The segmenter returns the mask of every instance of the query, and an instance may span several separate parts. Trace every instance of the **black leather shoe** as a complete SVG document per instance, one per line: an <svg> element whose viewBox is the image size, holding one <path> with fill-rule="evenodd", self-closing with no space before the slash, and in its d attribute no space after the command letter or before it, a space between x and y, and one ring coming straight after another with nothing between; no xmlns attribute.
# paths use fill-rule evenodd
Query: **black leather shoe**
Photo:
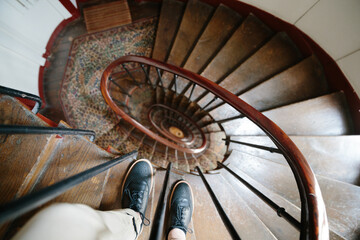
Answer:
<svg viewBox="0 0 360 240"><path fill-rule="evenodd" d="M170 226L169 231L175 228L181 229L186 235L187 231L192 232L192 230L188 228L188 226L191 220L194 207L194 200L192 191L190 186L185 180L181 180L176 182L172 189L169 202L170 204Z"/></svg>
<svg viewBox="0 0 360 240"><path fill-rule="evenodd" d="M142 219L144 225L149 225L144 223L144 219L150 221L145 218L145 214L151 189L153 184L153 169L150 161L145 159L141 159L134 162L129 169L124 179L122 187L122 196L121 198L122 208L129 208L139 213Z"/></svg>

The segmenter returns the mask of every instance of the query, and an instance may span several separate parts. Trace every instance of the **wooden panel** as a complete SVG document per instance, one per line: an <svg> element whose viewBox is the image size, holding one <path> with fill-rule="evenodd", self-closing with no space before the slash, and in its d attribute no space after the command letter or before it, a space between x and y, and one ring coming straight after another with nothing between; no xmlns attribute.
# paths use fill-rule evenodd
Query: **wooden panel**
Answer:
<svg viewBox="0 0 360 240"><path fill-rule="evenodd" d="M119 1L98 5L84 9L84 17L88 33L98 32L99 31L119 26L131 23L132 21L130 11L126 0L121 0L123 1Z"/></svg>

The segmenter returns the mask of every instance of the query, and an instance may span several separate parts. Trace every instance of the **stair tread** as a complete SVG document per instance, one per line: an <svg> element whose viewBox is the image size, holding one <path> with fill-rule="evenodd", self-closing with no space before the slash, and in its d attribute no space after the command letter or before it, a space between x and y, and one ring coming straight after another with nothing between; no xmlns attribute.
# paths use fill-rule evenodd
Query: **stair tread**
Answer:
<svg viewBox="0 0 360 240"><path fill-rule="evenodd" d="M86 140L82 137L76 136L64 136L59 143L56 149L52 153L46 167L45 165L46 172L42 175L40 177L31 191L35 191L51 185L61 180L80 172L105 162L114 158L115 156L97 147L94 148L96 145ZM99 207L104 189L104 182L107 172L103 172L89 181L84 182L61 195L52 201L80 202L96 208ZM92 191L88 191L88 189L92 189Z"/></svg>
<svg viewBox="0 0 360 240"><path fill-rule="evenodd" d="M243 100L258 110L261 111L290 104L296 102L319 96L325 94L327 91L327 84L321 64L314 55L312 55L294 66L286 70L261 84L245 93L239 96Z"/></svg>
<svg viewBox="0 0 360 240"><path fill-rule="evenodd" d="M175 39L167 61L169 63L178 66L182 66L182 65L193 46L195 42L203 30L212 14L214 10L213 7L200 1L196 0L191 0L187 2L185 11Z"/></svg>
<svg viewBox="0 0 360 240"><path fill-rule="evenodd" d="M231 92L238 94L254 86L280 72L300 61L301 57L302 57L300 52L285 32L278 33L256 52L244 62L234 71L222 81L219 85Z"/></svg>
<svg viewBox="0 0 360 240"><path fill-rule="evenodd" d="M257 216L248 206L245 202L240 195L234 193L232 186L230 186L221 174L216 174L208 176L207 174L206 179L208 180L209 184L220 202L224 210L228 216L230 220L234 226L241 239L277 239Z"/></svg>
<svg viewBox="0 0 360 240"><path fill-rule="evenodd" d="M190 175L186 173L185 178L191 185L194 196L194 212L192 217L194 224L194 228L196 235L197 239L207 239L211 240L220 239L231 239L231 238L220 217L202 181L199 176ZM212 231L211 229L216 229L216 231Z"/></svg>
<svg viewBox="0 0 360 240"><path fill-rule="evenodd" d="M10 96L0 94L0 124L9 125L21 125L36 126L40 126L49 127L49 125L40 118L33 113L26 106L16 99Z"/></svg>
<svg viewBox="0 0 360 240"><path fill-rule="evenodd" d="M206 63L210 61L212 56L218 51L236 27L240 22L242 17L238 13L226 6L222 4L220 4L215 11L212 17L197 42L195 46L184 65L184 68L190 71L197 73L203 69Z"/></svg>
<svg viewBox="0 0 360 240"><path fill-rule="evenodd" d="M360 160L358 156L360 156L360 149L356 146L360 146L360 136L348 135L350 136L289 136L305 157L316 174L352 184L356 185L360 185ZM250 147L240 144L230 143L229 147L229 151L236 149L236 150L279 163L283 164L287 164L282 154L272 153L256 148ZM274 143L266 136L232 136L231 139L232 140L255 144L270 147L275 147Z"/></svg>
<svg viewBox="0 0 360 240"><path fill-rule="evenodd" d="M201 75L206 78L214 82L217 82L222 79L261 46L270 38L273 32L253 14L249 14L247 17L233 34L223 47L211 61L202 72ZM192 99L195 99L203 93L203 89L199 87L196 87Z"/></svg>
<svg viewBox="0 0 360 240"><path fill-rule="evenodd" d="M223 140L221 140L226 138L226 134L225 133L221 131L222 132L213 132L206 134L209 142L208 148L212 150L214 152L220 155L224 155L226 153L227 149L226 142Z"/></svg>
<svg viewBox="0 0 360 240"><path fill-rule="evenodd" d="M268 79L292 66L300 61L302 56L299 50L285 32L278 33L269 41L255 53L251 56L236 69L218 84L222 87L236 95L242 94L253 88ZM205 106L212 98L212 94L208 94L197 103L201 106ZM221 112L218 113L220 116L222 112L220 108L216 109Z"/></svg>
<svg viewBox="0 0 360 240"><path fill-rule="evenodd" d="M261 220L274 235L279 239L289 239L298 240L300 235L299 231L298 231L288 223L286 221L284 218L278 217L276 212L263 201L253 193L244 185L228 172L225 170L221 170L222 175L229 183L233 187L236 194L244 199L246 203L251 209ZM243 172L234 166L234 164L230 164L228 167L262 193L281 207L285 208L287 212L299 221L300 219L300 209L280 196L273 192L269 190L265 187L253 179L248 176Z"/></svg>
<svg viewBox="0 0 360 240"><path fill-rule="evenodd" d="M329 222L329 228L341 236L348 239L355 239L359 235L360 229L358 226L357 221L360 217L358 202L360 202L360 187L317 175L317 179L320 187L326 208ZM271 190L283 197L295 205L299 207L301 206L299 195L296 183L292 173L290 167L244 153L234 150L230 156L229 162L234 163L234 165L243 171L248 175L266 186ZM274 174L274 168L276 172L282 174Z"/></svg>
<svg viewBox="0 0 360 240"><path fill-rule="evenodd" d="M342 135L351 134L353 130L351 119L349 115L347 104L343 93L339 92L292 104L264 112L262 113L279 126L286 134L291 135ZM266 135L263 131L252 122L246 118L242 118L226 122L222 124L227 135ZM230 108L230 111L235 111L232 107L225 105L221 107L225 111ZM213 116L215 119L220 117Z"/></svg>
<svg viewBox="0 0 360 240"><path fill-rule="evenodd" d="M23 191L19 188L25 189L31 179L31 175L36 171L38 165L42 166L44 160L41 155L46 155L46 148L48 145L55 144L54 141L55 135L47 135L1 135L1 139L0 150L1 154L0 159L1 164L0 171L1 180L0 182L1 196L0 205L11 201L21 196Z"/></svg>
<svg viewBox="0 0 360 240"><path fill-rule="evenodd" d="M278 239L299 239L300 234L298 230L293 227L282 218L277 216L277 213L272 209L263 201L253 193L244 185L236 179L230 173L223 169L221 174L228 180L231 186L235 188L238 195L242 196L246 203L257 215ZM267 188L249 176L239 169L234 166L234 164L228 164L228 167L262 193L281 207L285 208L286 212L300 221L300 217L301 213L299 208L293 204L277 194ZM330 230L330 240L343 240L343 238L334 232Z"/></svg>
<svg viewBox="0 0 360 240"><path fill-rule="evenodd" d="M153 49L152 58L162 61L166 61L166 59L171 48L171 46L175 38L177 30L180 24L182 15L185 7L185 3L181 1L171 0L163 0L162 3L161 11L158 25L156 35L155 43Z"/></svg>

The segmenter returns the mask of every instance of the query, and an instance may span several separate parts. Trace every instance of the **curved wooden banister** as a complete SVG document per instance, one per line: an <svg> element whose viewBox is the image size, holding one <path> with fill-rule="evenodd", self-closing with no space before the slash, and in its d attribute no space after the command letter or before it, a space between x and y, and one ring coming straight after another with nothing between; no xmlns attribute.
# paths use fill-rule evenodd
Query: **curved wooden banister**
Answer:
<svg viewBox="0 0 360 240"><path fill-rule="evenodd" d="M178 67L174 66L149 58L129 55L120 58L111 63L104 71L101 81L101 92L106 101L114 111L134 126L155 139L161 142L164 140L171 144L176 145L160 137L149 130L123 112L112 100L108 91L109 77L113 69L121 64L131 62L149 65L157 68L177 75L197 84L210 92L230 105L248 118L265 132L283 154L287 161L295 177L299 191L301 200L301 239L329 239L329 231L325 207L319 185L311 168L302 154L290 138L273 122L254 108L230 92L211 81L199 75ZM189 149L184 148L185 152Z"/></svg>

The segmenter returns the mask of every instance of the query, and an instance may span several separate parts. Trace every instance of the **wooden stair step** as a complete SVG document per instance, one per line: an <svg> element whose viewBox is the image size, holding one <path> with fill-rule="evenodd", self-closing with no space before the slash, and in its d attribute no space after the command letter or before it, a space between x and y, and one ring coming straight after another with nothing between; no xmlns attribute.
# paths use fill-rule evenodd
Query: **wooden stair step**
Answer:
<svg viewBox="0 0 360 240"><path fill-rule="evenodd" d="M266 226L249 207L240 194L237 193L233 187L233 184L228 184L228 181L220 174L216 174L212 175L205 175L210 185L237 232L241 239L272 239L276 240L277 239Z"/></svg>
<svg viewBox="0 0 360 240"><path fill-rule="evenodd" d="M222 48L201 73L202 76L214 82L218 82L224 78L229 74L241 63L252 54L268 40L273 34L273 32L253 14L249 14L246 18ZM203 93L203 89L199 87L195 87L192 99L195 99Z"/></svg>
<svg viewBox="0 0 360 240"><path fill-rule="evenodd" d="M1 195L0 204L4 204L22 196L25 191L30 187L29 185L32 181L32 176L40 171L38 168L43 166L46 164L48 156L53 148L59 141L56 137L56 135L0 135L1 138L0 149L1 154L0 159L0 175L1 173L0 185Z"/></svg>
<svg viewBox="0 0 360 240"><path fill-rule="evenodd" d="M56 149L52 153L48 161L48 163L44 168L44 173L40 175L31 192L44 188L73 175L80 172L105 162L114 158L114 155L111 154L100 148L96 145L79 136L64 136L61 140ZM68 202L80 202L96 208L99 207L101 200L105 184L104 183L108 172L104 172L70 190L56 198L54 201L59 202L65 201Z"/></svg>
<svg viewBox="0 0 360 240"><path fill-rule="evenodd" d="M167 157L168 157L167 155L168 147L158 142L156 142L155 150L151 159L151 162L156 166L154 167L166 168L168 164Z"/></svg>
<svg viewBox="0 0 360 240"><path fill-rule="evenodd" d="M262 47L244 62L235 70L219 83L220 86L237 95L241 94L245 92L266 80L290 67L300 61L302 56L299 50L287 34L283 32L278 33ZM212 96L207 96L200 100L198 104L202 107L211 100ZM219 102L215 102L212 104L216 104Z"/></svg>
<svg viewBox="0 0 360 240"><path fill-rule="evenodd" d="M166 61L177 32L177 30L181 22L181 18L183 14L185 7L185 3L181 1L171 0L163 0L162 3L161 11L158 25L156 35L155 43L153 49L152 58L161 61Z"/></svg>
<svg viewBox="0 0 360 240"><path fill-rule="evenodd" d="M169 63L178 66L182 66L197 40L200 35L205 28L207 23L211 17L214 11L213 7L207 4L197 0L191 0L187 2L185 11L183 16L175 39L167 61Z"/></svg>
<svg viewBox="0 0 360 240"><path fill-rule="evenodd" d="M323 95L328 92L328 88L322 66L314 54L301 62L264 82L254 88L239 96L243 100L258 110L262 111L290 104L296 102Z"/></svg>
<svg viewBox="0 0 360 240"><path fill-rule="evenodd" d="M200 73L200 72L217 52L231 35L236 27L238 26L242 18L238 13L226 6L222 4L220 4L215 11L212 17L197 42L195 46L183 67L188 70L196 73Z"/></svg>
<svg viewBox="0 0 360 240"><path fill-rule="evenodd" d="M360 187L317 175L316 177L318 181L326 207L329 224L330 229L342 237L349 239L356 239L360 232L360 228L356 222L360 217L360 211L357 211L360 200ZM235 166L243 171L248 175L279 195L283 197L295 205L300 208L301 206L298 190L294 177L289 166L286 166L234 150L230 156L229 162L234 163ZM274 174L275 170L276 168L276 173L282 173L280 174Z"/></svg>
<svg viewBox="0 0 360 240"><path fill-rule="evenodd" d="M344 94L341 92L330 94L300 102L263 112L264 115L266 116L279 126L287 135L342 135L351 134L353 128ZM263 131L252 122L246 118L242 118L226 122L222 124L227 135L266 135Z"/></svg>
<svg viewBox="0 0 360 240"><path fill-rule="evenodd" d="M138 150L138 159L146 159L151 160L154 150L155 141L152 139L148 137L145 137L141 143L141 145Z"/></svg>
<svg viewBox="0 0 360 240"><path fill-rule="evenodd" d="M217 166L216 161L213 161L213 159L209 159L208 157L203 154L204 155L196 156L196 158L200 168L204 171L215 169Z"/></svg>
<svg viewBox="0 0 360 240"><path fill-rule="evenodd" d="M202 181L199 176L192 175L186 174L184 178L189 182L193 192L194 196L194 212L192 217L194 224L194 229L197 239L231 239L231 238L218 213ZM206 175L208 181L214 175ZM212 231L209 229L216 229L216 231Z"/></svg>
<svg viewBox="0 0 360 240"><path fill-rule="evenodd" d="M227 149L226 142L223 140L221 140L226 138L226 134L224 132L220 131L221 132L213 132L206 134L209 142L208 148L220 155L224 155L227 151Z"/></svg>
<svg viewBox="0 0 360 240"><path fill-rule="evenodd" d="M228 172L225 170L220 170L222 175L229 183L235 190L235 192L239 195L245 200L247 205L252 209L261 220L278 239L290 239L297 240L300 236L300 232L290 225L284 218L278 217L276 212L272 209L263 201L253 193L244 185ZM267 188L266 187L250 177L242 171L234 166L234 164L228 164L228 167L262 193L277 204L285 209L287 213L288 213L300 222L301 209L296 206L282 197ZM330 230L330 239L333 240L345 240L337 234Z"/></svg>
<svg viewBox="0 0 360 240"><path fill-rule="evenodd" d="M42 126L49 127L49 125L35 114L31 112L27 106L26 106L18 100L10 96L0 94L0 124L9 125L19 125L38 126Z"/></svg>
<svg viewBox="0 0 360 240"><path fill-rule="evenodd" d="M360 149L356 146L360 146L360 136L349 135L347 136L290 136L291 139L299 149L305 157L313 170L316 174L331 178L340 181L360 186L360 157ZM230 143L229 147L229 151L236 150L243 152L269 160L282 164L287 164L282 154L274 153L240 144ZM266 136L232 136L231 140L249 143L269 147L275 147L274 143Z"/></svg>
<svg viewBox="0 0 360 240"><path fill-rule="evenodd" d="M54 184L62 180L88 169L103 163L114 158L114 155L107 152L81 136L72 136L66 135L60 139L57 139L57 143L46 156L46 162L41 165L41 169L36 169L35 173L30 181L31 184L22 191L21 196L34 192ZM17 229L21 227L37 212L42 208L50 205L55 202L80 203L88 205L94 208L99 208L105 189L105 185L109 175L109 170L108 170L84 182L69 190L42 206L21 217L14 220L9 227L8 236L13 235Z"/></svg>

